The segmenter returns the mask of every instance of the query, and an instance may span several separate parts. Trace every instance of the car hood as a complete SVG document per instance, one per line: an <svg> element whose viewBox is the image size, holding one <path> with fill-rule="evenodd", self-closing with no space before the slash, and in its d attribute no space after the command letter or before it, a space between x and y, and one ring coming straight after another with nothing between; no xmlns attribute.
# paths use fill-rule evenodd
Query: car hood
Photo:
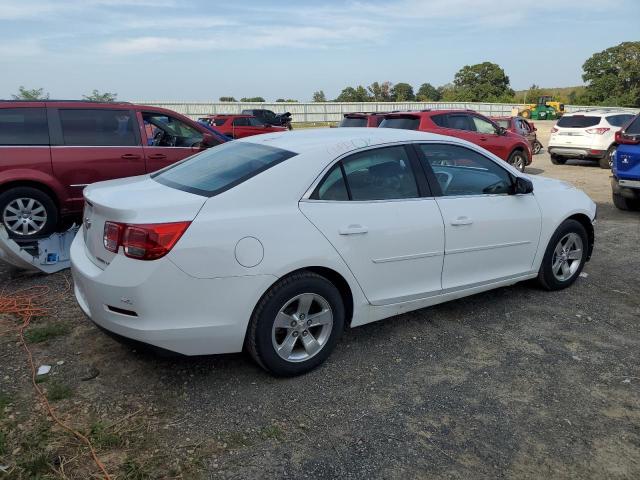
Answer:
<svg viewBox="0 0 640 480"><path fill-rule="evenodd" d="M534 193L542 191L547 191L552 190L556 191L561 190L573 190L577 188L570 183L557 179L539 176L527 176L532 182L534 186Z"/></svg>

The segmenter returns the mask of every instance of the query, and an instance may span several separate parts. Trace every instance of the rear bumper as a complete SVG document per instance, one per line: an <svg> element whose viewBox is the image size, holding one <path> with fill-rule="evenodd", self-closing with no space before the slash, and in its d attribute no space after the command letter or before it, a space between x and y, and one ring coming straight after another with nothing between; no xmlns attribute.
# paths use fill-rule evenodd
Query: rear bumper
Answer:
<svg viewBox="0 0 640 480"><path fill-rule="evenodd" d="M547 149L550 154L558 155L563 157L574 158L591 158L598 159L603 158L606 154L606 150L599 150L583 147L575 147L553 146L549 145Z"/></svg>
<svg viewBox="0 0 640 480"><path fill-rule="evenodd" d="M238 352L242 350L247 325L255 305L262 294L277 278L267 275L245 276L208 279L197 279L186 274L166 258L153 261L137 261L118 254L104 271L92 263L85 253L83 236L81 232L75 239L71 248L72 273L74 281L74 292L79 306L88 317L100 327L117 335L167 350L187 355L196 355Z"/></svg>
<svg viewBox="0 0 640 480"><path fill-rule="evenodd" d="M611 180L612 192L625 198L632 200L640 199L640 180L633 180L619 179L612 175Z"/></svg>

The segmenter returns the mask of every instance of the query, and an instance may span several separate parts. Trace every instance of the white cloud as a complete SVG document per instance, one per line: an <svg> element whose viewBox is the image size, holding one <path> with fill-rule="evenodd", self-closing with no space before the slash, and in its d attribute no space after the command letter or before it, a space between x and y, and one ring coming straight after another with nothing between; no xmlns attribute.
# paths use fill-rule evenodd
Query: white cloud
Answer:
<svg viewBox="0 0 640 480"><path fill-rule="evenodd" d="M123 25L129 28L136 29L149 29L156 28L179 29L207 29L217 27L227 27L241 25L238 22L227 18L214 16L173 16L171 17L159 17L137 18L125 20Z"/></svg>
<svg viewBox="0 0 640 480"><path fill-rule="evenodd" d="M31 39L32 40L26 40L11 42L0 42L0 58L18 58L31 57L43 54L44 50L39 42Z"/></svg>

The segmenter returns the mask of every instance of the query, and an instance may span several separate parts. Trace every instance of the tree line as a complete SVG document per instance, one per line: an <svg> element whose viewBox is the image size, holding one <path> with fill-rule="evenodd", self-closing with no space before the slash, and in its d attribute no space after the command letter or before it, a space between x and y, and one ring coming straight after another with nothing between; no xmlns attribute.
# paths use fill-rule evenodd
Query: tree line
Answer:
<svg viewBox="0 0 640 480"><path fill-rule="evenodd" d="M407 82L391 83L390 81L374 82L366 87L362 85L345 87L335 99L329 101L322 89L313 93L312 98L313 102L395 102L418 101L423 102L438 101L483 102L514 103L534 103L539 96L553 94L553 89L544 89L534 84L527 91L517 94L511 87L509 78L502 67L489 61L477 64L464 66L456 73L452 82L436 87L429 83L422 83L414 92L414 87ZM560 101L571 104L640 107L640 41L623 43L593 54L582 66L583 71L582 78L586 85L554 96ZM30 89L21 86L18 93L12 98L23 100L41 100L49 98L49 94L44 92L44 88ZM117 93L94 91L90 94L82 96L84 100L103 101L117 101ZM264 96L242 97L239 101L254 103L265 102ZM219 102L237 102L233 96L221 96ZM298 102L294 99L279 98L275 102L282 103Z"/></svg>

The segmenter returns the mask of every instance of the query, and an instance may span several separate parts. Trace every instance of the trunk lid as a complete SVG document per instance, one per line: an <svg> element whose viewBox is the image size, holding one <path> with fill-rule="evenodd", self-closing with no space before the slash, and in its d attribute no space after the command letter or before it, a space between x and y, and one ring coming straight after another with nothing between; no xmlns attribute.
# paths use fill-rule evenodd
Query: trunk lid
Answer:
<svg viewBox="0 0 640 480"><path fill-rule="evenodd" d="M147 175L97 183L89 186L84 190L85 204L83 216L83 232L86 254L95 265L102 269L107 267L116 254L107 250L103 245L104 223L108 221L137 224L164 223L193 220L207 199L207 197L186 192L160 184Z"/></svg>

